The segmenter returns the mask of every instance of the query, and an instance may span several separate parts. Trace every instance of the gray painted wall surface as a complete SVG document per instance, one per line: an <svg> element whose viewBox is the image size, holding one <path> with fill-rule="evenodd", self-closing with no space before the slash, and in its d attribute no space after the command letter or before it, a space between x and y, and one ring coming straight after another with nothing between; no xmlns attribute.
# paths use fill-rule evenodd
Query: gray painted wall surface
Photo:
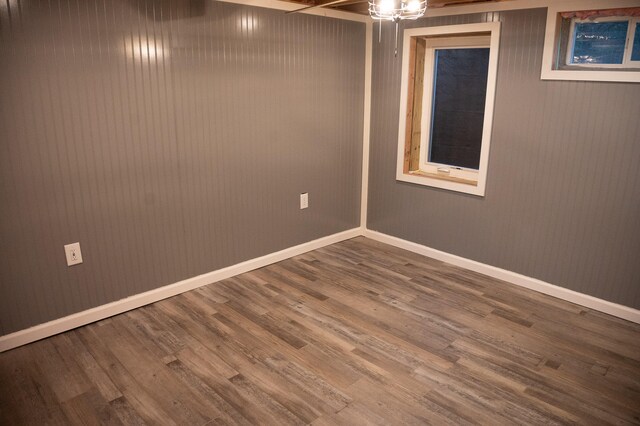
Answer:
<svg viewBox="0 0 640 426"><path fill-rule="evenodd" d="M540 81L540 74L546 10L537 9L420 20L410 26L444 25L499 20L502 24L495 108L486 194L484 198L395 181L401 56L393 57L393 35L391 26L384 27L382 45L374 41L371 146L368 228L461 256L533 277L586 294L640 309L640 98L640 85L624 83Z"/></svg>
<svg viewBox="0 0 640 426"><path fill-rule="evenodd" d="M365 28L364 24L209 1L53 0L49 2L0 1L0 334L5 334L337 232L359 226ZM67 268L62 244L80 241L85 263ZM299 193L310 192L310 209L299 211Z"/></svg>

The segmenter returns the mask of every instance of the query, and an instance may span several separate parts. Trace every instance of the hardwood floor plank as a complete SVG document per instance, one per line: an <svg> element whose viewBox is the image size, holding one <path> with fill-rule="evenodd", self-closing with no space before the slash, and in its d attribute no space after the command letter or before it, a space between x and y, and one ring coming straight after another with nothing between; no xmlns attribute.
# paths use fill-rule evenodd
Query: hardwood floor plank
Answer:
<svg viewBox="0 0 640 426"><path fill-rule="evenodd" d="M316 425L323 425L327 426L342 425L364 426L379 425L388 425L390 422L386 419L379 416L370 410L368 407L364 406L358 402L354 402L333 415L327 415L318 419L311 424Z"/></svg>
<svg viewBox="0 0 640 426"><path fill-rule="evenodd" d="M96 390L91 390L62 403L62 408L69 420L70 424L79 425L121 425L123 424L115 411L110 404L108 404Z"/></svg>
<svg viewBox="0 0 640 426"><path fill-rule="evenodd" d="M247 400L251 401L252 405L261 410L260 421L256 424L274 425L285 424L290 425L305 424L303 420L297 417L285 407L276 401L272 396L258 388L257 386L241 374L239 374L230 379L230 380L240 392L244 395Z"/></svg>
<svg viewBox="0 0 640 426"><path fill-rule="evenodd" d="M63 425L69 424L69 420L64 413L59 402L47 382L47 377L41 372L33 358L33 347L44 342L36 342L28 347L20 347L2 355L2 362L0 362L0 424L14 425L27 424L40 424Z"/></svg>
<svg viewBox="0 0 640 426"><path fill-rule="evenodd" d="M91 353L84 346L76 334L71 333L67 335L72 343L78 365L84 372L87 377L91 378L92 383L103 397L105 401L111 401L116 399L122 397L122 393L112 381L107 374L99 365Z"/></svg>
<svg viewBox="0 0 640 426"><path fill-rule="evenodd" d="M109 404L115 414L120 420L123 425L147 425L144 421L138 414L130 405L127 400L124 396L123 396L110 401Z"/></svg>
<svg viewBox="0 0 640 426"><path fill-rule="evenodd" d="M211 406L215 407L218 412L216 418L229 424L252 424L250 416L245 417L248 404L245 401L233 387L227 379L211 374L207 368L208 362L199 357L195 354L186 350L180 354L180 359L171 362L167 365L177 376L195 392L208 401Z"/></svg>
<svg viewBox="0 0 640 426"><path fill-rule="evenodd" d="M96 324L80 328L76 331L83 343L92 354L98 363L107 373L126 399L134 412L148 424L176 424L163 405L158 403L132 376L108 348L114 343L109 337L109 333L107 329L112 323L100 326Z"/></svg>
<svg viewBox="0 0 640 426"><path fill-rule="evenodd" d="M349 392L356 395L356 400L371 412L384 419L390 424L394 423L406 425L415 425L434 424L436 416L420 405L411 403L403 400L392 393L365 378L356 382L350 387Z"/></svg>
<svg viewBox="0 0 640 426"><path fill-rule="evenodd" d="M39 370L46 379L50 388L56 396L57 401L61 403L71 399L89 390L91 387L87 377L77 365L72 357L64 356L68 353L67 340L64 335L57 335L42 342L34 352L34 358Z"/></svg>

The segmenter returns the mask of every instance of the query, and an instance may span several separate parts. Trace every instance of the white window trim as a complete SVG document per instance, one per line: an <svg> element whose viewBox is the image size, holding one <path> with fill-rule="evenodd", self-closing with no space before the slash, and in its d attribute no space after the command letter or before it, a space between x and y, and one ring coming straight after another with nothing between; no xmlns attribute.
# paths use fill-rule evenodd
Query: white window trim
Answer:
<svg viewBox="0 0 640 426"><path fill-rule="evenodd" d="M396 179L402 181L481 196L485 195L485 191L494 108L498 56L500 33L500 22L481 23L408 29L404 31L403 44L403 56L400 107ZM482 144L476 184L463 183L426 176L422 174L416 174L404 173L404 159L407 101L409 77L410 38L418 36L460 36L466 34L471 35L475 33L488 33L490 54L482 138ZM421 139L421 155L425 142Z"/></svg>
<svg viewBox="0 0 640 426"><path fill-rule="evenodd" d="M562 12L567 12L584 10L638 7L638 0L578 0L580 1L567 2L557 5L552 5L548 7L542 63L541 76L541 80L564 80L587 81L631 82L640 83L640 71L589 70L587 66L579 70L557 70L553 69L553 63L557 48L556 41L559 34L560 20L558 15Z"/></svg>

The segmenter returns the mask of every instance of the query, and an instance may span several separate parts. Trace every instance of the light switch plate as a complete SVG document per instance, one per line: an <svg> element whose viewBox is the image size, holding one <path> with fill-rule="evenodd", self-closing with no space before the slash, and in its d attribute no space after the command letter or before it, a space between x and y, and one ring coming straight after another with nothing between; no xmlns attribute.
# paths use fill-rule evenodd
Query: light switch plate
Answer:
<svg viewBox="0 0 640 426"><path fill-rule="evenodd" d="M304 209L308 208L309 204L308 197L308 193L301 193L300 196L300 209Z"/></svg>

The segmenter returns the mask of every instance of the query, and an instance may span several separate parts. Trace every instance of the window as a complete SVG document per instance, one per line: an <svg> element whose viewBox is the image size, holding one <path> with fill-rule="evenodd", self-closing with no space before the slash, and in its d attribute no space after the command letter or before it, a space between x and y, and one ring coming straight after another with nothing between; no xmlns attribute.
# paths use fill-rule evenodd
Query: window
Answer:
<svg viewBox="0 0 640 426"><path fill-rule="evenodd" d="M570 42L569 52L565 62L570 65L591 66L601 67L612 65L622 65L626 62L625 58L627 33L630 26L628 20L602 20L593 22L574 19L571 19Z"/></svg>
<svg viewBox="0 0 640 426"><path fill-rule="evenodd" d="M575 18L569 18L563 19L569 23L562 26L569 26L567 52L564 63L559 68L577 67L631 69L636 68L640 69L640 58L634 59L632 46L640 42L634 41L635 35L638 31L638 19L614 17L591 20L587 20Z"/></svg>
<svg viewBox="0 0 640 426"><path fill-rule="evenodd" d="M497 56L499 36L499 23L484 23L444 27L417 28L405 31L397 173L398 180L484 196L487 171L497 64Z"/></svg>
<svg viewBox="0 0 640 426"><path fill-rule="evenodd" d="M599 8L567 11L551 7L548 14L542 74L542 79L555 79L640 82L640 8L636 7L624 7L628 2L610 0L606 2L584 2L584 6L607 6L607 9ZM613 9L617 2L621 7Z"/></svg>

